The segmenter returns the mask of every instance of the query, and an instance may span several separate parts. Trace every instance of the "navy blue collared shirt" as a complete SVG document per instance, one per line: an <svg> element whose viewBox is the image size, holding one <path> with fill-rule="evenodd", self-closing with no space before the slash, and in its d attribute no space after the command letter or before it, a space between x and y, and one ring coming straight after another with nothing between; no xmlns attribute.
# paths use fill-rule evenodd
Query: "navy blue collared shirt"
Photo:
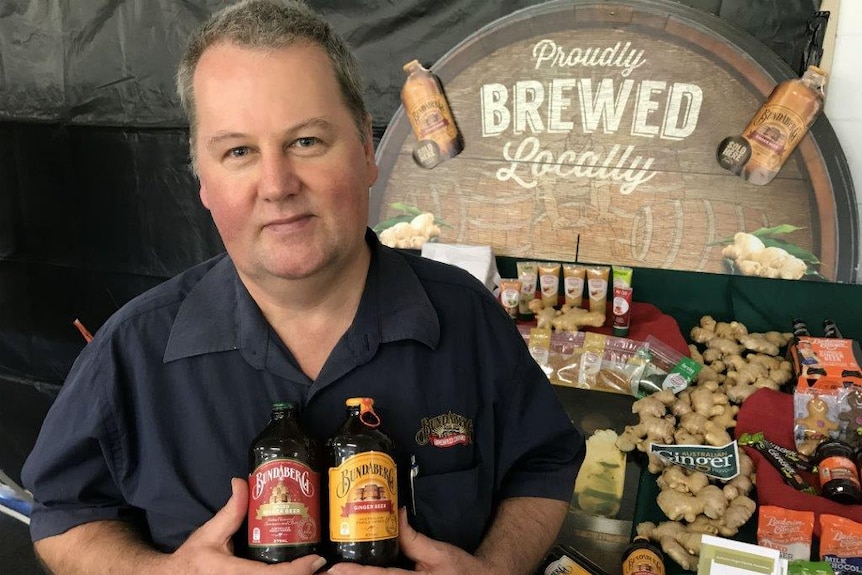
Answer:
<svg viewBox="0 0 862 575"><path fill-rule="evenodd" d="M385 248L368 232L372 260L357 315L314 381L306 376L266 320L240 280L231 259L223 255L195 267L132 300L106 322L80 354L47 417L35 447L24 468L23 479L37 500L30 523L33 540L58 534L82 523L100 520L129 520L144 526L156 548L172 551L224 504L230 496L230 478L248 476L248 445L267 422L273 401L296 401L305 430L322 441L331 436L344 420L346 397L373 396L382 428L396 444L401 504L410 507L409 472L411 455L420 469L414 481L416 513L410 520L419 531L473 552L490 523L494 506L506 497L529 496L569 500L584 450L583 436L575 430L543 372L535 364L515 326L485 287L461 269Z"/></svg>

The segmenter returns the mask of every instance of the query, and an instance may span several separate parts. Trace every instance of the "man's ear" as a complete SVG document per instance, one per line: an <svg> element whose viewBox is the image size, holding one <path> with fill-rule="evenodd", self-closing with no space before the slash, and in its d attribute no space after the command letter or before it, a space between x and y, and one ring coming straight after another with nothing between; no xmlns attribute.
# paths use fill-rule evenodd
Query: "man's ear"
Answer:
<svg viewBox="0 0 862 575"><path fill-rule="evenodd" d="M202 205L208 210L210 209L208 195L205 185L201 181L199 191L199 195Z"/></svg>
<svg viewBox="0 0 862 575"><path fill-rule="evenodd" d="M368 179L367 184L369 188L374 185L378 177L379 171L378 167L376 163L372 127L371 114L366 114L365 131L365 138L364 147L368 169Z"/></svg>

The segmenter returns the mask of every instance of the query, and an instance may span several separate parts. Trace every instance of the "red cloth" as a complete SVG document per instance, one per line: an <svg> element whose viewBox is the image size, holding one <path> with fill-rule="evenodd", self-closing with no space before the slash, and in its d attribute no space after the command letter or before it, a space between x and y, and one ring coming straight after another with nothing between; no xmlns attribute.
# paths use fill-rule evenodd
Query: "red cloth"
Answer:
<svg viewBox="0 0 862 575"><path fill-rule="evenodd" d="M632 302L629 333L626 337L638 341L645 341L648 335L652 335L681 353L687 357L691 355L685 338L681 332L677 322L672 316L662 313L660 309L653 304L642 302ZM606 313L608 320L605 327L597 328L584 328L589 331L594 331L608 335L613 335L612 322L612 313L609 301Z"/></svg>
<svg viewBox="0 0 862 575"><path fill-rule="evenodd" d="M784 482L775 467L753 448L743 447L753 460L756 471L757 502L762 505L773 505L793 510L811 511L815 512L815 537L820 535L819 514L824 513L846 517L854 521L862 523L862 505L843 505L819 496L798 491ZM794 419L793 398L791 394L762 388L746 399L737 415L735 434L738 439L743 433L763 432L766 439L787 448L795 449L793 434ZM817 485L816 476L809 474L802 474L816 489Z"/></svg>

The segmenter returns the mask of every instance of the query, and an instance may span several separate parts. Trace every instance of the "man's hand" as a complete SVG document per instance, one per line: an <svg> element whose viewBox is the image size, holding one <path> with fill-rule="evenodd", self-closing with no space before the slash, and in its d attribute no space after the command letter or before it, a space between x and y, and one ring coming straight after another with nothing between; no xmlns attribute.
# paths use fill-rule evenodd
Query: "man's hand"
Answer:
<svg viewBox="0 0 862 575"><path fill-rule="evenodd" d="M95 575L115 573L162 575L312 575L326 563L319 555L309 555L287 563L272 565L235 557L232 548L231 537L241 526L247 512L248 488L246 481L234 478L232 482L232 496L223 507L208 521L199 527L174 553L166 554L157 551L145 543L127 523L116 521L101 521L83 524L61 534L36 542L36 549L41 559L54 575Z"/></svg>
<svg viewBox="0 0 862 575"><path fill-rule="evenodd" d="M248 502L248 486L246 481L234 477L231 482L232 496L227 502L214 516L195 531L170 557L171 568L173 573L210 575L214 573L225 574L246 574L253 575L259 573L290 575L312 575L325 564L325 560L317 555L309 555L278 566L270 566L257 562L234 557L231 539L233 535L241 526L246 515Z"/></svg>
<svg viewBox="0 0 862 575"><path fill-rule="evenodd" d="M455 546L432 539L415 531L408 523L406 509L401 508L399 520L399 540L401 552L416 563L414 572L432 575L462 575L468 573L472 575L491 575L496 572L487 565L472 555ZM396 568L369 567L350 563L339 563L329 569L328 573L334 575L385 575L405 574L411 572Z"/></svg>

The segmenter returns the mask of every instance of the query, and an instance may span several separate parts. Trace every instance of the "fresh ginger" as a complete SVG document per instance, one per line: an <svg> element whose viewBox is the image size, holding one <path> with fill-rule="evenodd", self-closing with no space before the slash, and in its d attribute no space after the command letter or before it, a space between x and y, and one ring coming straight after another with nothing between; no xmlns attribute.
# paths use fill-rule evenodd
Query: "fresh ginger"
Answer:
<svg viewBox="0 0 862 575"><path fill-rule="evenodd" d="M428 212L424 212L415 216L410 222L400 222L381 231L379 235L380 243L395 248L418 249L428 241L432 240L441 234L441 230L435 223L434 215Z"/></svg>
<svg viewBox="0 0 862 575"><path fill-rule="evenodd" d="M784 249L776 246L765 246L762 240L752 234L741 232L736 232L733 243L724 247L722 251L723 256L733 261L736 268L744 275L786 279L801 279L807 272L807 264L801 259L791 254Z"/></svg>
<svg viewBox="0 0 862 575"><path fill-rule="evenodd" d="M638 535L647 537L660 545L665 553L685 570L692 571L696 569L698 564L702 534L689 530L682 522L672 521L668 521L657 524L649 522L640 523L637 527Z"/></svg>
<svg viewBox="0 0 862 575"><path fill-rule="evenodd" d="M676 521L682 519L690 523L702 514L711 519L720 519L728 507L728 502L719 486L709 484L693 494L671 489L662 490L657 497L657 502L660 508L670 520Z"/></svg>
<svg viewBox="0 0 862 575"><path fill-rule="evenodd" d="M750 333L745 325L737 321L719 321L705 314L691 331L690 357L703 366L693 383L673 398L652 396L637 401L632 411L641 417L641 426L631 426L624 434L632 449L646 450L650 442L722 446L732 442L730 431L735 425L740 403L758 388L765 387L776 388L789 378L790 365L780 357L780 351L789 341L788 335L780 332ZM701 534L708 534L732 537L754 512L756 506L749 495L754 485L753 461L741 450L739 456L740 473L731 480L720 481L656 458L650 458L648 470L662 473L656 481L660 491L656 501L669 520L658 524L644 523L637 526L637 532L658 543L669 557L685 569L692 570L697 568ZM667 441L667 421L673 421L672 439Z"/></svg>

